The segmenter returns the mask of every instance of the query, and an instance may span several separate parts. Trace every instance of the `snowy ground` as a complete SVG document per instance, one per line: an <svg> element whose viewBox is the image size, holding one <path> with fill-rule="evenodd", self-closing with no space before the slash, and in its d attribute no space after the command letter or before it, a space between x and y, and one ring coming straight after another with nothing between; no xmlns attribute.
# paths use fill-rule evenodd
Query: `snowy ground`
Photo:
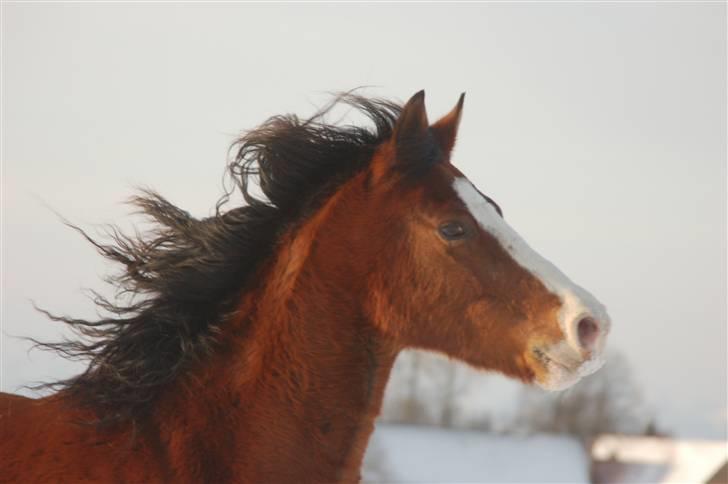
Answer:
<svg viewBox="0 0 728 484"><path fill-rule="evenodd" d="M363 469L363 481L368 482L391 483L399 482L422 483L544 483L548 482L571 483L589 483L589 460L584 450L576 440L568 437L540 435L525 437L497 435L481 432L386 424L379 424L370 442Z"/></svg>

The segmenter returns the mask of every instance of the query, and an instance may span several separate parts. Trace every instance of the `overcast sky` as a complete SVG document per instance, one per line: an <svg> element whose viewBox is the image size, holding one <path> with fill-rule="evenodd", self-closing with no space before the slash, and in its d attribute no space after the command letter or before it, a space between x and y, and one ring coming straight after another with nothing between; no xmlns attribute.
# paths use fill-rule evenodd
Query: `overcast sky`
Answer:
<svg viewBox="0 0 728 484"><path fill-rule="evenodd" d="M128 226L124 201L135 184L150 185L195 215L208 215L218 197L227 148L236 134L280 113L309 114L327 98L321 93L370 84L369 93L403 100L424 87L431 119L451 109L461 91L468 92L454 163L503 207L507 219L531 245L606 304L614 321L610 346L625 353L663 427L683 436L726 437L726 7L721 3L373 5L294 5L4 4L3 8L2 87L2 391L12 391L35 380L70 375L81 367L39 352L27 353L28 344L8 335L54 338L59 329L31 309L30 299L56 312L84 316L95 314L80 288L98 288L109 267L46 206L85 226L115 221Z"/></svg>

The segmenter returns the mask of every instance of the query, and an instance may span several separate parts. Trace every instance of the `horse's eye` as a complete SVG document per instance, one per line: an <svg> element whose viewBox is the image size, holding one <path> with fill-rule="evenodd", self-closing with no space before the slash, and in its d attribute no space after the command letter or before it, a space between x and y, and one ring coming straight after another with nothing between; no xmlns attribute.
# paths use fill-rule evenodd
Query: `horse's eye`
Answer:
<svg viewBox="0 0 728 484"><path fill-rule="evenodd" d="M439 226L439 232L442 237L447 240L457 240L463 238L466 234L466 230L462 223L455 221L450 221L443 224Z"/></svg>

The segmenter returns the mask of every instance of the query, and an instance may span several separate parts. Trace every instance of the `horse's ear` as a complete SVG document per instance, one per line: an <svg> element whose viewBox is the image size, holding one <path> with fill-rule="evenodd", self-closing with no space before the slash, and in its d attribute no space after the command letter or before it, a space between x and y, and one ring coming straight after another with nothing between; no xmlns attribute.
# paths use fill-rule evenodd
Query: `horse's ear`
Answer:
<svg viewBox="0 0 728 484"><path fill-rule="evenodd" d="M373 163L372 168L375 179L379 180L391 169L410 174L423 171L433 164L448 157L454 143L463 103L463 95L459 100L458 105L447 115L430 127L425 106L425 92L422 90L413 95L404 106L394 126L391 144L394 156L381 158L379 162Z"/></svg>
<svg viewBox="0 0 728 484"><path fill-rule="evenodd" d="M451 151L454 146L460 121L462 114L465 93L462 93L456 105L448 114L444 116L431 126L431 130L441 150L449 156Z"/></svg>
<svg viewBox="0 0 728 484"><path fill-rule="evenodd" d="M404 106L396 122L394 129L394 139L397 146L420 142L427 137L427 133L429 125L425 105L425 91L421 90L412 96Z"/></svg>
<svg viewBox="0 0 728 484"><path fill-rule="evenodd" d="M392 140L394 151L393 168L399 171L410 173L430 165L438 158L439 149L430 129L425 106L425 92L422 90L413 95L404 106L394 126Z"/></svg>

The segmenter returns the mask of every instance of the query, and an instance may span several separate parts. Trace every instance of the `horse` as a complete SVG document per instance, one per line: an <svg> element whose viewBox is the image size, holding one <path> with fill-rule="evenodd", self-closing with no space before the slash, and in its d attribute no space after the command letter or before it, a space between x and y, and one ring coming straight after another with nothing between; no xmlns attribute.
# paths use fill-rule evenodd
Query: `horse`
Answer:
<svg viewBox="0 0 728 484"><path fill-rule="evenodd" d="M603 305L530 248L505 221L499 204L479 191L450 161L463 109L464 93L451 111L430 125L423 90L403 104L346 92L312 117L274 116L233 143L226 172L231 180L211 217L196 219L152 190L142 191L132 201L155 223L151 230L132 236L113 229L102 242L77 229L106 257L124 269L111 280L119 292L111 299L94 293L101 319L89 321L45 313L73 329L79 337L43 345L65 356L88 359L84 373L48 385L58 391L37 400L10 394L0 395L0 480L24 482L244 482L248 483L359 482L360 466L395 358L404 347L435 351L483 370L495 371L552 390L564 389L599 368L611 322ZM324 114L341 103L369 118L368 126L327 124ZM246 203L228 208L235 193L241 193Z"/></svg>

